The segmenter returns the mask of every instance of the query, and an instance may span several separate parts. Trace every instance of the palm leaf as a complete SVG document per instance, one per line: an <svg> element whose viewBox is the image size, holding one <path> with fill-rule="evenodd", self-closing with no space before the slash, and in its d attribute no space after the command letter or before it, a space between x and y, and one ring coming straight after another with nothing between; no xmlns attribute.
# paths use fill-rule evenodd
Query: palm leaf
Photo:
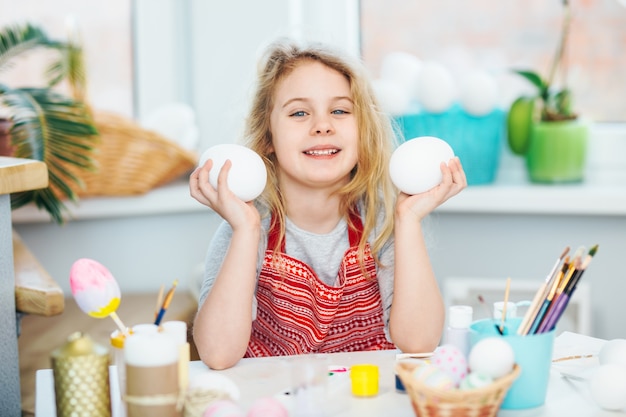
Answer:
<svg viewBox="0 0 626 417"><path fill-rule="evenodd" d="M72 201L77 201L76 188L82 186L82 181L77 174L82 170L95 170L91 154L97 140L97 132L86 106L79 102L55 92L48 88L34 88L12 89L0 86L0 99L12 112L13 127L11 133L16 150L14 156L41 160L47 164L49 176L49 185L47 189L30 191L11 200L14 209L33 200L37 206L46 209L56 221L62 220L61 211L65 209L62 199L66 198Z"/></svg>
<svg viewBox="0 0 626 417"><path fill-rule="evenodd" d="M18 56L35 49L41 47L57 48L62 47L60 43L49 39L44 31L36 26L27 23L22 25L14 25L8 26L0 30L0 71L9 67L13 59Z"/></svg>
<svg viewBox="0 0 626 417"><path fill-rule="evenodd" d="M48 85L53 86L66 79L72 91L72 97L77 100L84 102L86 97L86 71L83 56L83 51L81 47L75 45L69 44L59 48L62 58L50 65L46 72L46 76L48 80Z"/></svg>

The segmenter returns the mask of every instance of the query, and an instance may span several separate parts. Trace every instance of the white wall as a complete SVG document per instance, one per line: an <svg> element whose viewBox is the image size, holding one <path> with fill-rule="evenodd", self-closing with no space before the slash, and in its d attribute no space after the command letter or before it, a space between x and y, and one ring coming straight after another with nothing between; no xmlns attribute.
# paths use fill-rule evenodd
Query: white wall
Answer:
<svg viewBox="0 0 626 417"><path fill-rule="evenodd" d="M427 231L431 258L442 287L446 277L479 277L503 281L505 277L536 281L537 288L564 247L599 244L599 251L583 278L591 285L593 337L610 338L626 337L625 315L626 273L623 268L623 257L626 252L626 216L535 214L486 214L443 211L435 213L429 221ZM22 223L13 225L34 254L69 296L69 270L72 263L80 257L90 257L98 260L108 267L119 282L122 293L150 291L156 292L161 284L169 285L175 278L179 279L181 288L187 288L195 269L203 262L206 249L219 218L207 209L193 212L80 220L72 221L62 228L49 223Z"/></svg>

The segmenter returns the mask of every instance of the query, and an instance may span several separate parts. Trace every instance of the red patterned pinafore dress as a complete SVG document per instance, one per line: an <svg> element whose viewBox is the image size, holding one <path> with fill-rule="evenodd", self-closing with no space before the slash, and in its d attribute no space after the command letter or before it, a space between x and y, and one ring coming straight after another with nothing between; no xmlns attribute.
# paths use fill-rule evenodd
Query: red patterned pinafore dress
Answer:
<svg viewBox="0 0 626 417"><path fill-rule="evenodd" d="M273 250L278 238L278 227L273 217L268 237L268 244L257 286L257 318L253 321L251 336L245 357L294 355L298 354L391 349L395 346L385 338L382 303L377 280L375 263L368 244L365 251L365 267L370 277L363 275L357 256L358 245L362 232L362 221L356 212L351 219L357 230L348 229L350 247L345 253L338 272L338 286L330 286L321 281L308 265L287 255L285 251L285 241L281 242L281 256L275 261Z"/></svg>

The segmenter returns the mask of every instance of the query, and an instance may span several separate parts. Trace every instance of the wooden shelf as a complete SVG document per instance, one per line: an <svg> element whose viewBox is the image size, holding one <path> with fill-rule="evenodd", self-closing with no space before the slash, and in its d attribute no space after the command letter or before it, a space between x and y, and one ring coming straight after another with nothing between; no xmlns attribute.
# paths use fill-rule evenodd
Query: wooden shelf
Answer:
<svg viewBox="0 0 626 417"><path fill-rule="evenodd" d="M0 195L7 194L43 188L48 186L48 177L46 164L40 161L25 159L6 157L0 157L0 177L3 181L0 181Z"/></svg>

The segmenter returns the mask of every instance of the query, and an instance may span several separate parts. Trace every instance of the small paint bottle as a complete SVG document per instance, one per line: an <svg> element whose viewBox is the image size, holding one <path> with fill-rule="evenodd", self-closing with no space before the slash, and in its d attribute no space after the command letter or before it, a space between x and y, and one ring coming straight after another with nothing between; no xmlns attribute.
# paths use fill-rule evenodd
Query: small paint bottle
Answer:
<svg viewBox="0 0 626 417"><path fill-rule="evenodd" d="M471 306L463 305L454 305L449 308L448 325L445 332L444 343L453 345L459 348L466 358L468 357L470 346L470 342L469 338L470 334L469 329L473 319L473 309Z"/></svg>
<svg viewBox="0 0 626 417"><path fill-rule="evenodd" d="M371 364L359 364L357 365L353 365L350 370L350 376L353 395L359 397L370 397L378 395L379 383L379 371L378 366Z"/></svg>

